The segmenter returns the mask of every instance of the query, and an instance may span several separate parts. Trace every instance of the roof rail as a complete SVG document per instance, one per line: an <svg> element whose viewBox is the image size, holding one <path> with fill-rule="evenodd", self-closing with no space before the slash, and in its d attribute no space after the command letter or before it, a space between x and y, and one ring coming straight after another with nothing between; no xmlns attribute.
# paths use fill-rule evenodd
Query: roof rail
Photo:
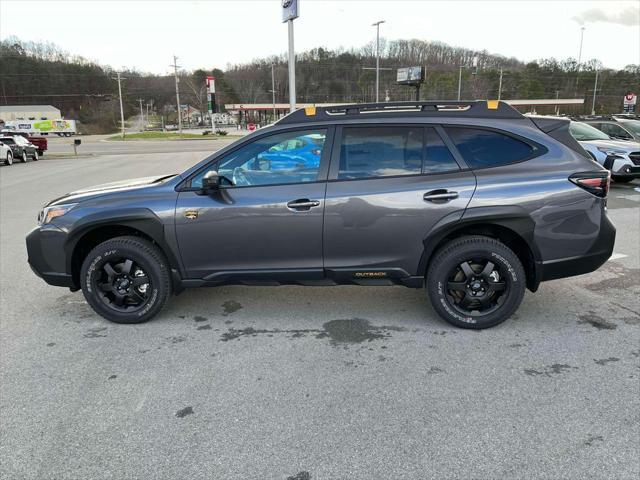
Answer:
<svg viewBox="0 0 640 480"><path fill-rule="evenodd" d="M374 117L404 117L408 116L425 117L451 116L458 117L509 119L520 119L525 117L504 101L430 101L348 104L329 106L306 107L295 111L283 117L275 123L283 124L309 123L341 119L362 119L368 116Z"/></svg>

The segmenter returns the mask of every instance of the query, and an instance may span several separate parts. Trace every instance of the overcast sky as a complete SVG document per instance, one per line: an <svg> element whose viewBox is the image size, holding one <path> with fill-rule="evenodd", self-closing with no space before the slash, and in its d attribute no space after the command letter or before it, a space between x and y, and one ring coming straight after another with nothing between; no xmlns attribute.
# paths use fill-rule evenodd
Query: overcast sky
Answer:
<svg viewBox="0 0 640 480"><path fill-rule="evenodd" d="M552 56L561 59L578 56L581 23L586 25L582 60L599 59L606 67L617 68L640 63L640 1L478 0L456 1L412 0L300 0L300 16L295 22L296 51L318 47L359 47L375 38L375 29L370 23L384 19L380 35L390 40L414 38L451 44L529 60ZM281 0L109 0L0 0L0 39L13 35L25 40L51 41L68 51L116 68L127 67L146 72L167 73L174 53L179 57L178 63L186 69L218 67L224 69L227 65L285 52L287 48L287 26L281 22Z"/></svg>

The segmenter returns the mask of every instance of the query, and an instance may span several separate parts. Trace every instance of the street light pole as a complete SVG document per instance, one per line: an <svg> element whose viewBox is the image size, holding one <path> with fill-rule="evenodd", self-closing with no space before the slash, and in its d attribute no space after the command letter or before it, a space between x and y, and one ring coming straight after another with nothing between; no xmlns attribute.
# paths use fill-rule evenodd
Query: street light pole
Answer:
<svg viewBox="0 0 640 480"><path fill-rule="evenodd" d="M503 70L501 67L500 72L499 82L498 97L498 101L501 100L502 83L503 75Z"/></svg>
<svg viewBox="0 0 640 480"><path fill-rule="evenodd" d="M272 94L273 114L273 122L277 121L276 120L276 116L275 97L275 81L274 68L274 64L271 64L271 70L272 90Z"/></svg>
<svg viewBox="0 0 640 480"><path fill-rule="evenodd" d="M599 71L600 70L596 69L595 81L594 88L593 96L592 109L591 115L595 115L596 96L597 94L598 77Z"/></svg>
<svg viewBox="0 0 640 480"><path fill-rule="evenodd" d="M380 67L379 63L380 59L379 48L379 32L380 24L385 22L385 20L381 20L371 25L376 27L376 93L375 98L376 103L379 103L379 73Z"/></svg>
<svg viewBox="0 0 640 480"><path fill-rule="evenodd" d="M294 40L294 32L293 19L288 19L288 36L289 50L288 54L289 76L289 94L290 112L295 111L296 107L296 96L295 73L295 63Z"/></svg>
<svg viewBox="0 0 640 480"><path fill-rule="evenodd" d="M177 70L179 66L177 63L177 59L178 57L174 55L174 64L169 66L174 67L175 85L176 95L177 106L178 120L179 130L179 134L182 135L182 124L180 104L179 89L179 79L177 74Z"/></svg>
<svg viewBox="0 0 640 480"><path fill-rule="evenodd" d="M576 81L576 85L578 84L578 80L581 64L581 58L582 54L583 42L584 32L586 28L587 27L583 26L581 28L581 34L580 41L578 58L577 67Z"/></svg>
<svg viewBox="0 0 640 480"><path fill-rule="evenodd" d="M461 88L462 72L463 66L461 65L460 64L459 69L458 87L457 100L460 101L461 99Z"/></svg>

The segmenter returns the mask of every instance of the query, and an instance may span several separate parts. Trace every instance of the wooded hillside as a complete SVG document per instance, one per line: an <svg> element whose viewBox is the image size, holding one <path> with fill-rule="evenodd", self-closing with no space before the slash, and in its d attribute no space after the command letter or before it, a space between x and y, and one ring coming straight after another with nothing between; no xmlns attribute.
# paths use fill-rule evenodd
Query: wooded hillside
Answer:
<svg viewBox="0 0 640 480"><path fill-rule="evenodd" d="M462 99L497 98L500 67L504 71L502 98L585 98L587 102L582 113L590 110L596 68L600 69L596 110L600 113L613 113L621 110L622 96L629 90L640 90L640 65L630 65L622 70L605 69L595 59L584 63L579 73L575 59L545 59L529 63L492 54L454 47L442 43L417 40L382 41L381 68L390 69L381 71L380 99L407 100L414 98L414 89L395 84L397 67L426 65L427 79L421 90L421 99L455 99L457 95L459 65L463 65ZM59 108L67 118L77 118L92 131L109 131L117 128L119 120L118 92L113 69L65 52L52 44L25 42L13 37L0 41L0 104L51 104ZM375 71L367 68L375 67L375 48L372 43L361 48L346 50L331 50L319 48L297 54L297 93L299 102L362 102L375 100ZM218 103L271 103L271 65L274 64L276 102L288 102L286 57L282 55L233 66L224 71L217 69L201 69L191 72L180 72L181 101L202 110L206 110L205 76L213 74L217 80ZM138 113L140 98L156 112L165 115L169 122L175 115L175 77L124 71L123 96L126 117ZM479 59L477 75L472 75L471 63L476 54Z"/></svg>

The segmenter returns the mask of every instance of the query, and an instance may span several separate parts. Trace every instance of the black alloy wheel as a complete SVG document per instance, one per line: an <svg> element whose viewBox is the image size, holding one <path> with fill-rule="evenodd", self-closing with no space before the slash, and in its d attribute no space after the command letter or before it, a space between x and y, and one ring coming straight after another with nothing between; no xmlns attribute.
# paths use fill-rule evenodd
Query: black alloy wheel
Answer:
<svg viewBox="0 0 640 480"><path fill-rule="evenodd" d="M101 293L100 298L107 306L119 312L133 312L143 308L149 299L149 293L152 287L150 278L142 268L130 258L119 258L106 260L100 267L101 272L92 279L97 289Z"/></svg>
<svg viewBox="0 0 640 480"><path fill-rule="evenodd" d="M474 258L462 262L453 268L448 277L447 288L447 298L452 306L465 315L479 316L484 315L496 310L504 299L509 283L509 277L501 274L495 264L487 258Z"/></svg>

